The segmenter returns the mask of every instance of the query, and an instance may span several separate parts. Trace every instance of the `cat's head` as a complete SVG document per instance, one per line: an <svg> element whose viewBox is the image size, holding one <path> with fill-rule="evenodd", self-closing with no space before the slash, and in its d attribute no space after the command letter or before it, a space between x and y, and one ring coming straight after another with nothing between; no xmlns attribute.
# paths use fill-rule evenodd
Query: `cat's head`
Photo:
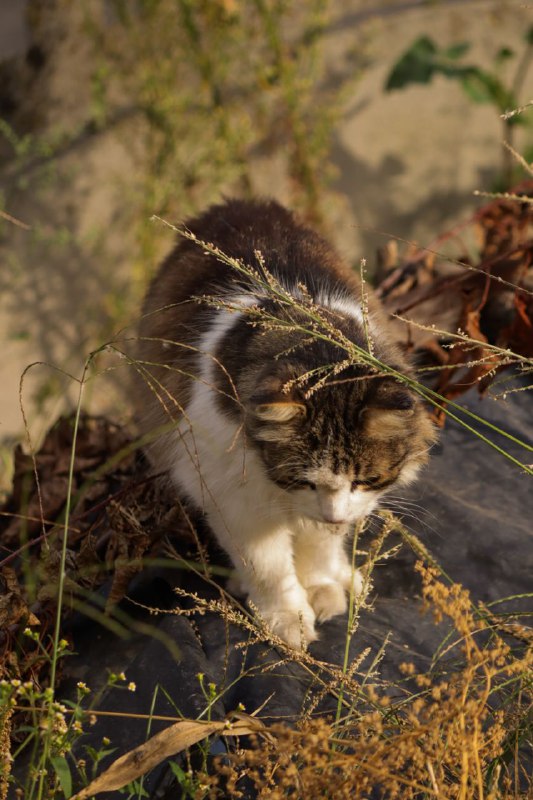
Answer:
<svg viewBox="0 0 533 800"><path fill-rule="evenodd" d="M436 436L435 429L417 396L396 380L384 376L341 373L310 394L293 382L297 366L279 363L260 377L246 405L247 433L259 454L270 478L290 495L292 509L301 515L332 524L352 522L369 514L387 490L411 482L428 458L428 451Z"/></svg>

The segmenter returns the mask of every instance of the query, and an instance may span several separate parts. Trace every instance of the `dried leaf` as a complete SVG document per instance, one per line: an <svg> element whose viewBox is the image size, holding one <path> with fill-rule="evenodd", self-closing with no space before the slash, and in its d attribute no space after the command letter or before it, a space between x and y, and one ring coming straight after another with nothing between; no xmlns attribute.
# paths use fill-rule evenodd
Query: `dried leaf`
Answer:
<svg viewBox="0 0 533 800"><path fill-rule="evenodd" d="M233 723L226 721L205 722L190 720L185 720L178 722L155 735L146 742L117 759L108 769L72 798L72 800L84 800L102 792L117 790L151 770L164 760L189 747L215 733L226 736L240 736L263 732L266 727L258 720L252 716L244 718L239 719Z"/></svg>

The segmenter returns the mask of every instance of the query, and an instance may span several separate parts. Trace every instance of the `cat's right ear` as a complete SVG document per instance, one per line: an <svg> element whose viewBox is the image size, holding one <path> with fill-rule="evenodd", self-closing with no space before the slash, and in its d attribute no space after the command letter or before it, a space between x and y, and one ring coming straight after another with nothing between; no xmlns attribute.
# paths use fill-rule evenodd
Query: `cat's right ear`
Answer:
<svg viewBox="0 0 533 800"><path fill-rule="evenodd" d="M363 417L363 428L365 436L372 439L383 440L399 437L405 433L407 420L414 415L414 409L386 409L378 407L370 407L365 410Z"/></svg>
<svg viewBox="0 0 533 800"><path fill-rule="evenodd" d="M306 414L306 408L304 404L288 401L282 401L280 402L272 402L252 404L252 412L255 417L262 421L276 423L284 423L294 419L299 416L302 417Z"/></svg>
<svg viewBox="0 0 533 800"><path fill-rule="evenodd" d="M384 440L401 436L405 432L407 421L414 415L416 404L415 397L410 391L393 380L385 378L376 386L377 390L364 411L363 418L363 429L366 436L373 439Z"/></svg>

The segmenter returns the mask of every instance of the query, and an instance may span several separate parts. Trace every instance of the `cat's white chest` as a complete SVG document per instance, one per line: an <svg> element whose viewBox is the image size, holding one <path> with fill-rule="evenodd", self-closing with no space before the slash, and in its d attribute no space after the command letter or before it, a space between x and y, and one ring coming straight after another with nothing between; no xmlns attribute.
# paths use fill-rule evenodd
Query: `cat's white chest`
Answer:
<svg viewBox="0 0 533 800"><path fill-rule="evenodd" d="M236 524L240 515L248 522L255 517L279 517L284 511L283 497L284 493L267 478L256 454L247 444L243 426L232 421L218 408L215 400L216 390L209 381L196 381L191 401L186 409L173 442L174 452L172 474L173 482L192 498L202 512L224 514Z"/></svg>

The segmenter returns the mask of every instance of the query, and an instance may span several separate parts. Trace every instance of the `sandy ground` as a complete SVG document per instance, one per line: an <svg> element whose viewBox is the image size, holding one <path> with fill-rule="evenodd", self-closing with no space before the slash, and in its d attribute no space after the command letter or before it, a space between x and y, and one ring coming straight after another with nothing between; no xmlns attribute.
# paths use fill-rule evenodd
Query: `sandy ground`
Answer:
<svg viewBox="0 0 533 800"><path fill-rule="evenodd" d="M121 121L97 136L82 135L91 105L90 82L92 67L90 50L80 39L77 5L56 0L39 18L39 37L48 41L44 64L39 49L30 50L36 34L26 19L27 2L0 0L0 61L19 65L21 103L15 114L21 131L25 125L35 133L63 127L82 132L74 145L58 155L56 170L43 190L34 191L31 180L21 182L5 210L32 227L38 222L40 234L4 224L0 233L0 337L3 343L0 364L0 439L5 441L19 436L23 428L19 400L19 379L28 362L44 360L78 375L97 331L105 327L112 315L106 307L105 289L112 278L116 296L127 292L134 250L123 205L125 180L136 165L129 120ZM387 95L381 90L390 67L416 36L426 32L442 45L471 40L470 62L488 64L499 46L518 46L526 27L533 22L533 12L522 3L484 0L426 4L401 2L377 4L355 0L337 0L328 35L328 58L341 64L345 53L360 46L365 66L334 137L332 159L337 171L334 186L340 196L332 218L337 243L355 264L363 255L372 263L377 249L386 240L371 228L430 245L436 235L474 211L480 201L472 196L473 189L489 189L500 164L501 124L491 108L470 103L456 83L440 78L430 84ZM74 393L75 385L51 367L34 367L24 386L25 404L37 434ZM253 177L256 190L286 200L289 186L281 158L273 156L254 159ZM127 412L127 405L111 383L99 385L92 398L93 407ZM10 148L0 146L0 183L9 186L16 164ZM172 238L162 230L161 249L168 247ZM31 399L37 390L40 394L40 413Z"/></svg>

